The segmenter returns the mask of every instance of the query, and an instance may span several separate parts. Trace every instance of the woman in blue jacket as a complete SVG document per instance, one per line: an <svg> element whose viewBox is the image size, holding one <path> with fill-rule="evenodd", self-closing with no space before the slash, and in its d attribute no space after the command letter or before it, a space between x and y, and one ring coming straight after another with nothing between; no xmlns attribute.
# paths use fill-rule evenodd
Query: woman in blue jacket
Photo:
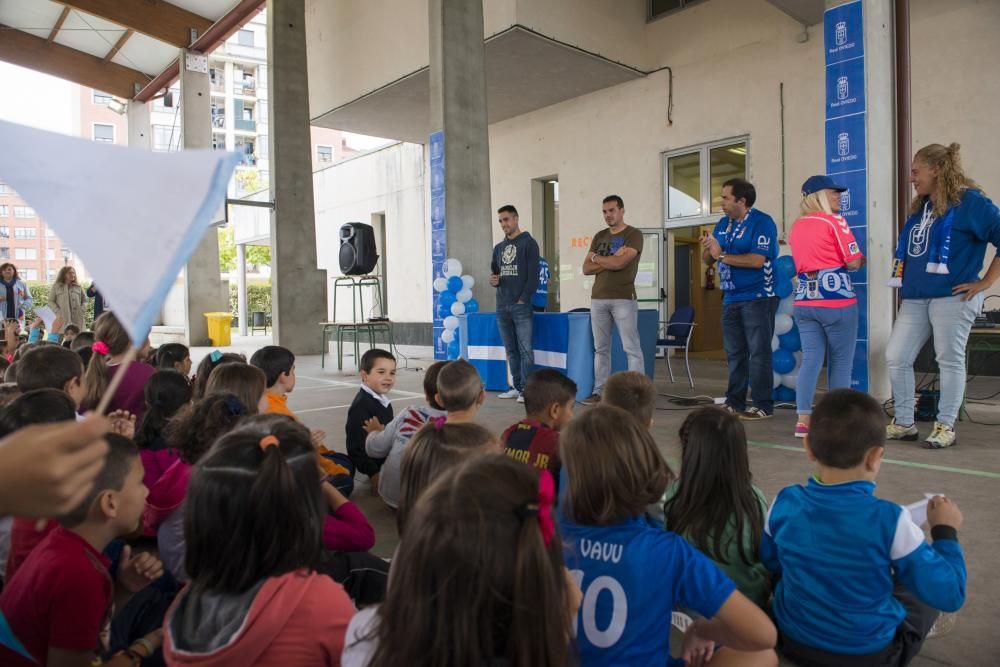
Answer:
<svg viewBox="0 0 1000 667"><path fill-rule="evenodd" d="M889 286L900 288L901 304L886 350L896 416L887 427L887 439L916 441L920 435L914 423L915 389L913 363L927 339L933 335L935 353L940 375L940 395L936 422L926 442L928 447L938 449L954 445L956 437L954 427L962 403L966 381L966 346L973 322L982 309L985 292L1000 278L1000 259L995 255L985 275L980 278L988 244L1000 248L1000 210L962 170L958 143L948 145L932 144L922 148L914 155L910 179L916 194L910 208L910 215L899 238Z"/></svg>
<svg viewBox="0 0 1000 667"><path fill-rule="evenodd" d="M17 320L21 325L23 330L25 314L32 306L32 298L30 290L24 281L20 279L15 265L7 262L0 265L0 312L5 320Z"/></svg>

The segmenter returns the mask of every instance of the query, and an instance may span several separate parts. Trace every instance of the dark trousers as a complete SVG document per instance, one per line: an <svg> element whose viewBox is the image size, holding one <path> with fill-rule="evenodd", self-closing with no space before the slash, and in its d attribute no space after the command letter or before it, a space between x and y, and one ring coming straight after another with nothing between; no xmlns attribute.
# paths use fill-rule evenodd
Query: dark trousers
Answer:
<svg viewBox="0 0 1000 667"><path fill-rule="evenodd" d="M779 641L779 648L783 655L800 667L840 667L846 665L853 667L906 667L919 652L925 639L939 616L939 612L920 601L906 588L897 583L893 593L894 597L902 603L907 613L892 642L885 648L875 653L864 655L853 655L837 654L799 643L781 634Z"/></svg>
<svg viewBox="0 0 1000 667"><path fill-rule="evenodd" d="M514 304L512 305L498 305L496 311L497 324L504 344L514 387L517 391L522 392L533 367L532 335L533 323L533 310L531 304Z"/></svg>
<svg viewBox="0 0 1000 667"><path fill-rule="evenodd" d="M724 304L722 320L724 346L727 357L729 377L725 400L729 406L738 411L745 411L747 404L747 387L751 390L754 406L769 414L773 414L773 378L771 341L774 334L774 321L779 301L777 297Z"/></svg>

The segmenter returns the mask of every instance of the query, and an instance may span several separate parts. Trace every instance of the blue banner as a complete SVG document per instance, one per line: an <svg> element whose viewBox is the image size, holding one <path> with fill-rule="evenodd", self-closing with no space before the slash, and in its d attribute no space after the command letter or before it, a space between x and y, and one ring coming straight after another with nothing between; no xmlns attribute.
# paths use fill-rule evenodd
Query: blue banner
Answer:
<svg viewBox="0 0 1000 667"><path fill-rule="evenodd" d="M841 212L855 236L862 252L867 252L867 162L866 139L866 91L864 45L863 3L859 0L827 10L824 15L824 41L826 92L825 121L826 171L834 180L847 189L841 196ZM851 387L866 392L869 386L868 365L868 297L867 270L863 268L850 274L858 298L859 324L854 366Z"/></svg>
<svg viewBox="0 0 1000 667"><path fill-rule="evenodd" d="M428 144L429 156L429 169L431 197L431 235L432 281L442 275L442 267L447 255L445 191L444 135L443 131L436 131L430 135ZM447 345L441 341L441 335L444 331L443 317L440 311L439 294L432 289L432 301L433 343L435 359L443 360L447 358Z"/></svg>

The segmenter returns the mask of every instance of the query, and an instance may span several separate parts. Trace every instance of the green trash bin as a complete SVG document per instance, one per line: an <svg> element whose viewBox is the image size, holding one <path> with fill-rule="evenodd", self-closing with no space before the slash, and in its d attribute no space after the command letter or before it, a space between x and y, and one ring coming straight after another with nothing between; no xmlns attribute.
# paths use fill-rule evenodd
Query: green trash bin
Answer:
<svg viewBox="0 0 1000 667"><path fill-rule="evenodd" d="M209 312L204 314L207 320L208 332L213 346L218 347L223 347L231 345L231 328L232 314L228 312Z"/></svg>

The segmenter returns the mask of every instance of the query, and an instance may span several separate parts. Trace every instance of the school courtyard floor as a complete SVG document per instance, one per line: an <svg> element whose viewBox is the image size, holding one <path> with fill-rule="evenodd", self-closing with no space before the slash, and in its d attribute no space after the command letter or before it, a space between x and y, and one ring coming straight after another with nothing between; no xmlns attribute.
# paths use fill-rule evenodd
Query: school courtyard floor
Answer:
<svg viewBox="0 0 1000 667"><path fill-rule="evenodd" d="M974 377L968 385L968 413L975 422L963 421L958 426L958 445L939 451L924 449L921 442L889 443L878 481L878 495L903 505L918 501L925 492L941 493L955 499L965 516L960 535L969 571L967 604L958 614L954 628L949 634L928 640L913 667L928 667L940 665L983 666L1000 664L1000 512L1000 378ZM328 355L326 369L321 369L318 355L296 359L297 385L288 403L308 427L327 431L327 446L344 452L343 436L347 410L360 383L351 359L345 359L345 371L336 371L336 359ZM750 443L750 459L755 481L769 499L783 487L805 481L814 470L793 433L795 421L794 409L778 409L774 419L745 425ZM675 469L681 455L676 433L689 408L672 403L670 396L723 396L726 384L725 362L693 359L694 390L685 381L670 384L664 360L656 361L656 384L659 395L653 433L664 455ZM367 480L360 474L352 499L361 507L375 528L378 539L374 553L389 558L397 543L394 513L368 491ZM429 365L428 348L401 348L410 358L400 358L396 388L392 395L395 410L424 400L421 385L424 369ZM523 406L489 393L479 421L497 434L523 416ZM271 341L269 337L234 337L232 350L249 354ZM210 348L192 349L195 365ZM683 362L673 361L676 378L683 372ZM928 435L931 424L920 423L922 437Z"/></svg>

